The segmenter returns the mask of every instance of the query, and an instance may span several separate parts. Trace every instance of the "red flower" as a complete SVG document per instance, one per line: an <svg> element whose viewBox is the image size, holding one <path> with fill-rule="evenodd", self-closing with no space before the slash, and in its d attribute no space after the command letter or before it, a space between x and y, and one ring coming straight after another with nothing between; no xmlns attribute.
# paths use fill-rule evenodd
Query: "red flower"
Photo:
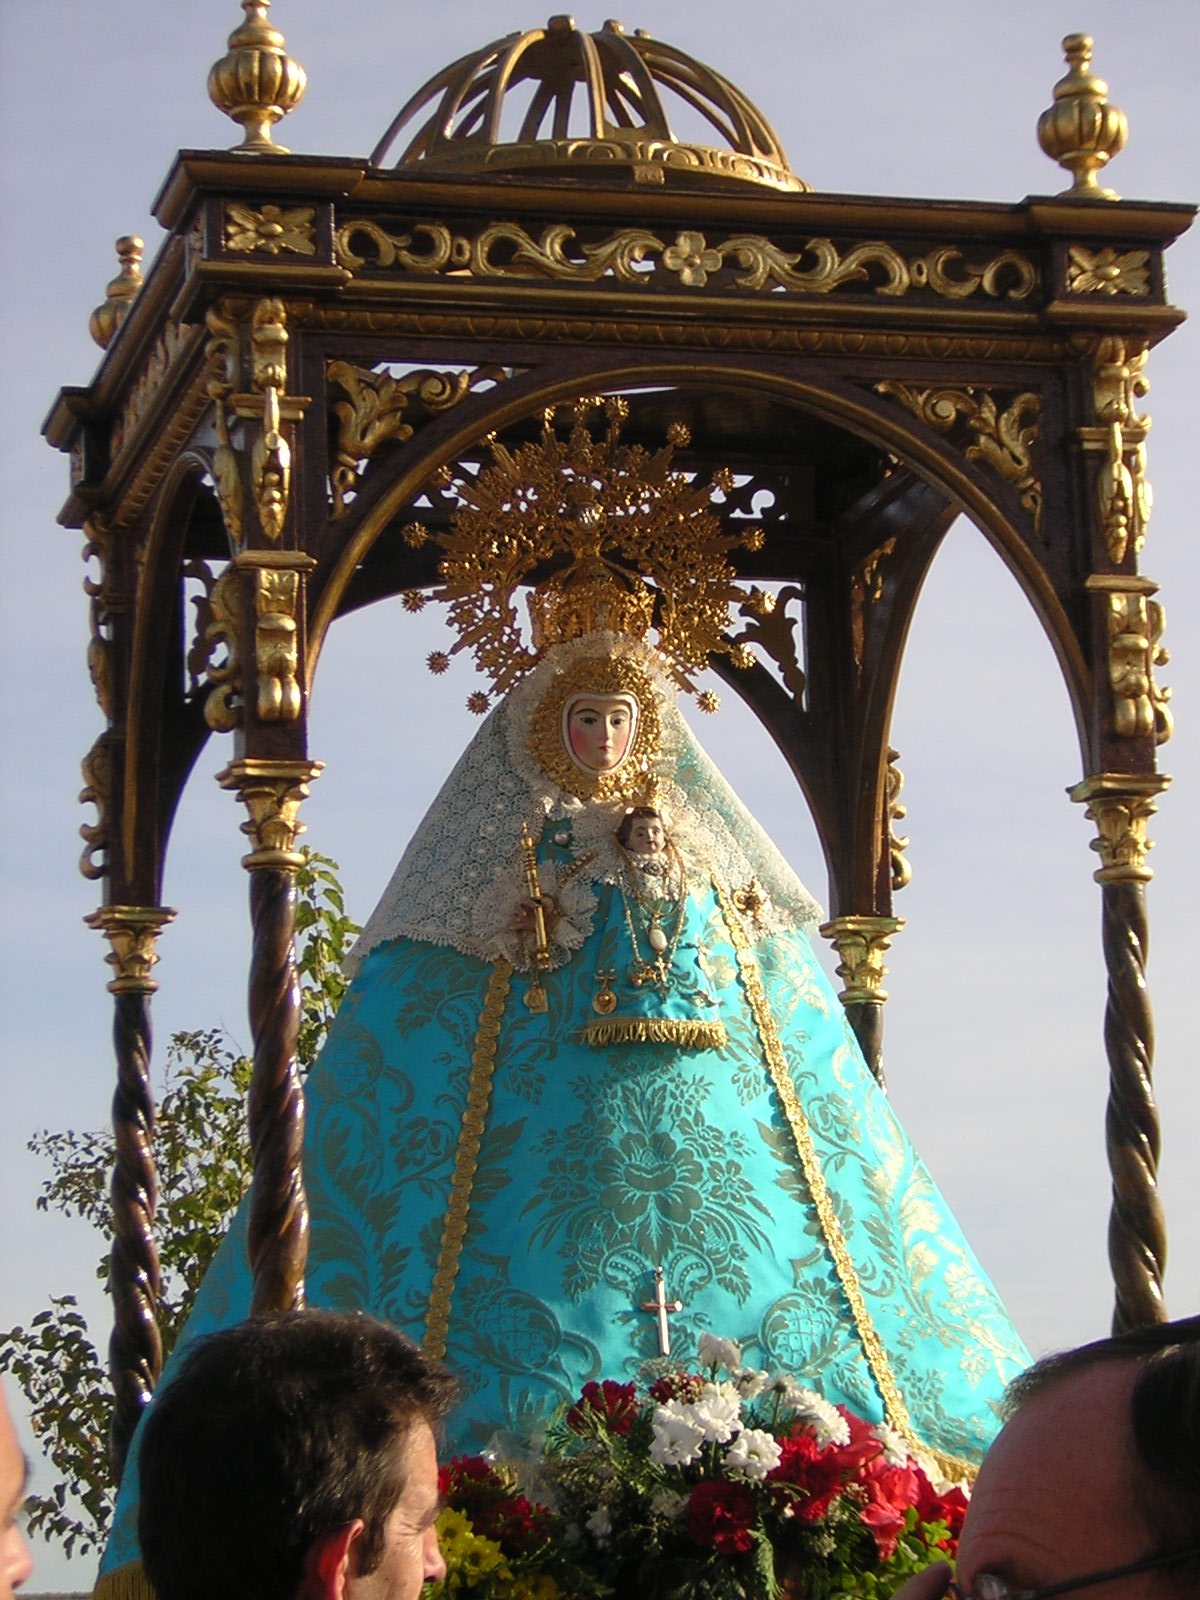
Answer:
<svg viewBox="0 0 1200 1600"><path fill-rule="evenodd" d="M753 1543L752 1526L756 1519L756 1504L754 1494L744 1483L707 1480L693 1488L689 1502L689 1531L696 1544L706 1548L713 1548L721 1555L734 1555L749 1550Z"/></svg>
<svg viewBox="0 0 1200 1600"><path fill-rule="evenodd" d="M507 1555L518 1557L544 1545L549 1536L549 1514L546 1508L533 1503L523 1494L515 1493L507 1478L480 1457L456 1457L439 1471L439 1491L444 1500L468 1518L477 1532L495 1541Z"/></svg>
<svg viewBox="0 0 1200 1600"><path fill-rule="evenodd" d="M652 1383L649 1390L650 1397L661 1405L675 1399L684 1403L693 1403L699 1399L707 1380L701 1375L681 1372L662 1375Z"/></svg>
<svg viewBox="0 0 1200 1600"><path fill-rule="evenodd" d="M611 1380L604 1380L601 1384L593 1381L584 1385L580 1399L567 1413L566 1422L572 1432L585 1435L594 1433L598 1424L602 1424L609 1435L628 1435L639 1413L635 1387L632 1383L623 1385Z"/></svg>
<svg viewBox="0 0 1200 1600"><path fill-rule="evenodd" d="M933 1487L924 1473L918 1470L918 1496L916 1502L917 1513L921 1521L926 1523L940 1521L946 1523L950 1537L940 1541L938 1547L952 1557L956 1554L957 1541L962 1528L969 1500L961 1487L954 1485L943 1494L939 1494Z"/></svg>

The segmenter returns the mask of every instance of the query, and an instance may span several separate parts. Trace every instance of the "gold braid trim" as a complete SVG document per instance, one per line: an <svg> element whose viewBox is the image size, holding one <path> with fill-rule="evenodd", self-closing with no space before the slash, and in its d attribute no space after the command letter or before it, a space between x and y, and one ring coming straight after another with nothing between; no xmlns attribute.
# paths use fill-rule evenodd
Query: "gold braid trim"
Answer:
<svg viewBox="0 0 1200 1600"><path fill-rule="evenodd" d="M727 1042L727 1032L724 1023L709 1020L637 1017L627 1018L609 1017L590 1021L582 1032L587 1044L594 1046L633 1042L665 1043L689 1049L721 1049Z"/></svg>
<svg viewBox="0 0 1200 1600"><path fill-rule="evenodd" d="M140 1559L135 1559L99 1576L92 1591L92 1600L157 1600L156 1593L146 1575Z"/></svg>
<svg viewBox="0 0 1200 1600"><path fill-rule="evenodd" d="M475 1037L466 1104L459 1135L449 1201L445 1215L439 1253L430 1294L423 1348L426 1355L440 1359L445 1354L453 1290L468 1224L468 1216L481 1141L488 1114L502 1015L510 991L513 969L507 962L497 961L491 973Z"/></svg>
<svg viewBox="0 0 1200 1600"><path fill-rule="evenodd" d="M883 1401L888 1424L915 1449L921 1448L879 1335L875 1329L815 1151L807 1118L793 1083L755 958L743 927L722 884L714 876L713 885L735 950L745 992L753 1013L765 1061L795 1143L804 1178L828 1250L850 1308L866 1360Z"/></svg>

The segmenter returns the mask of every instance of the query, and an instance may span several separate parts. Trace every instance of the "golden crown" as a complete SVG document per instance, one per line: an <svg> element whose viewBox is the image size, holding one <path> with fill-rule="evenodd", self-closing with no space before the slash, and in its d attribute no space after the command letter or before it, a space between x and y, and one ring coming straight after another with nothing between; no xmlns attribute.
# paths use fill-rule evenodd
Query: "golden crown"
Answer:
<svg viewBox="0 0 1200 1600"><path fill-rule="evenodd" d="M496 694L506 694L554 645L601 630L644 639L657 629L656 646L681 686L688 689L711 653L731 648L725 638L731 601L744 598L728 556L739 545L757 549L763 537L757 527L740 536L726 533L711 503L714 492L728 493L734 480L726 468L705 483L671 466L675 449L689 443L686 426L671 424L666 445L654 451L620 441L629 403L619 397L587 397L569 407L565 437L552 407L543 413L540 439L511 449L491 438L492 465L450 480L449 490L458 502L447 533L431 534L417 524L403 531L410 544L433 538L443 553L434 598L445 603L459 639L448 652L434 652L428 662L434 673L446 670L453 655L468 647ZM530 641L523 639L516 602L517 589L529 585ZM486 710L489 696L478 690L467 699L472 710ZM698 697L704 709L715 709L715 695Z"/></svg>

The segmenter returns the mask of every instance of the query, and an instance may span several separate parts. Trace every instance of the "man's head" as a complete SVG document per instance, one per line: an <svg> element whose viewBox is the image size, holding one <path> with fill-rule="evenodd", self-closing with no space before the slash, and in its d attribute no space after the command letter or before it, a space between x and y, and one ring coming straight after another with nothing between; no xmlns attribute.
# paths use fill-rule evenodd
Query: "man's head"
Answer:
<svg viewBox="0 0 1200 1600"><path fill-rule="evenodd" d="M13 1593L29 1576L33 1565L32 1556L16 1520L24 1500L27 1471L26 1461L18 1443L16 1433L0 1389L0 1520L0 1600L12 1600Z"/></svg>
<svg viewBox="0 0 1200 1600"><path fill-rule="evenodd" d="M309 1311L258 1318L196 1342L173 1380L155 1397L139 1441L139 1534L145 1571L161 1600L339 1600L340 1596L413 1600L425 1579L444 1572L433 1526L438 1507L435 1429L454 1401L455 1385L447 1372L394 1330L366 1316Z"/></svg>
<svg viewBox="0 0 1200 1600"><path fill-rule="evenodd" d="M1042 1360L1013 1383L1008 1396L1009 1419L983 1461L959 1544L957 1581L964 1596L982 1593L981 1573L1005 1579L1012 1590L1033 1590L1141 1562L1156 1555L1200 1551L1200 1321L1200 1317L1144 1329ZM1184 1562L1115 1579L1094 1589L1100 1600L1177 1600L1200 1594L1200 1556Z"/></svg>

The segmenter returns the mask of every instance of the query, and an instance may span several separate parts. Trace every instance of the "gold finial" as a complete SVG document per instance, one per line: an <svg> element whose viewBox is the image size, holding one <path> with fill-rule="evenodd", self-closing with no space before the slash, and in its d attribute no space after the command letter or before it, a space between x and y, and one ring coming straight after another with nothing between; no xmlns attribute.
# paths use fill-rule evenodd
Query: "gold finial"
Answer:
<svg viewBox="0 0 1200 1600"><path fill-rule="evenodd" d="M1054 105L1043 112L1038 123L1038 139L1043 151L1073 175L1075 181L1063 196L1088 199L1120 199L1115 191L1099 186L1096 173L1125 146L1129 127L1124 112L1107 102L1108 84L1089 71L1094 40L1084 33L1065 36L1062 45L1071 70L1054 86Z"/></svg>
<svg viewBox="0 0 1200 1600"><path fill-rule="evenodd" d="M140 267L145 242L138 236L122 236L116 240L115 247L120 265L120 272L107 284L104 302L93 311L89 320L89 331L93 339L102 349L107 347L127 314L143 283Z"/></svg>
<svg viewBox="0 0 1200 1600"><path fill-rule="evenodd" d="M208 79L208 92L215 106L244 128L244 138L236 150L248 153L288 154L287 148L272 141L271 127L298 104L306 88L306 75L302 67L286 54L284 36L268 22L266 14L271 0L241 0L247 20L228 37L228 53L212 66Z"/></svg>

